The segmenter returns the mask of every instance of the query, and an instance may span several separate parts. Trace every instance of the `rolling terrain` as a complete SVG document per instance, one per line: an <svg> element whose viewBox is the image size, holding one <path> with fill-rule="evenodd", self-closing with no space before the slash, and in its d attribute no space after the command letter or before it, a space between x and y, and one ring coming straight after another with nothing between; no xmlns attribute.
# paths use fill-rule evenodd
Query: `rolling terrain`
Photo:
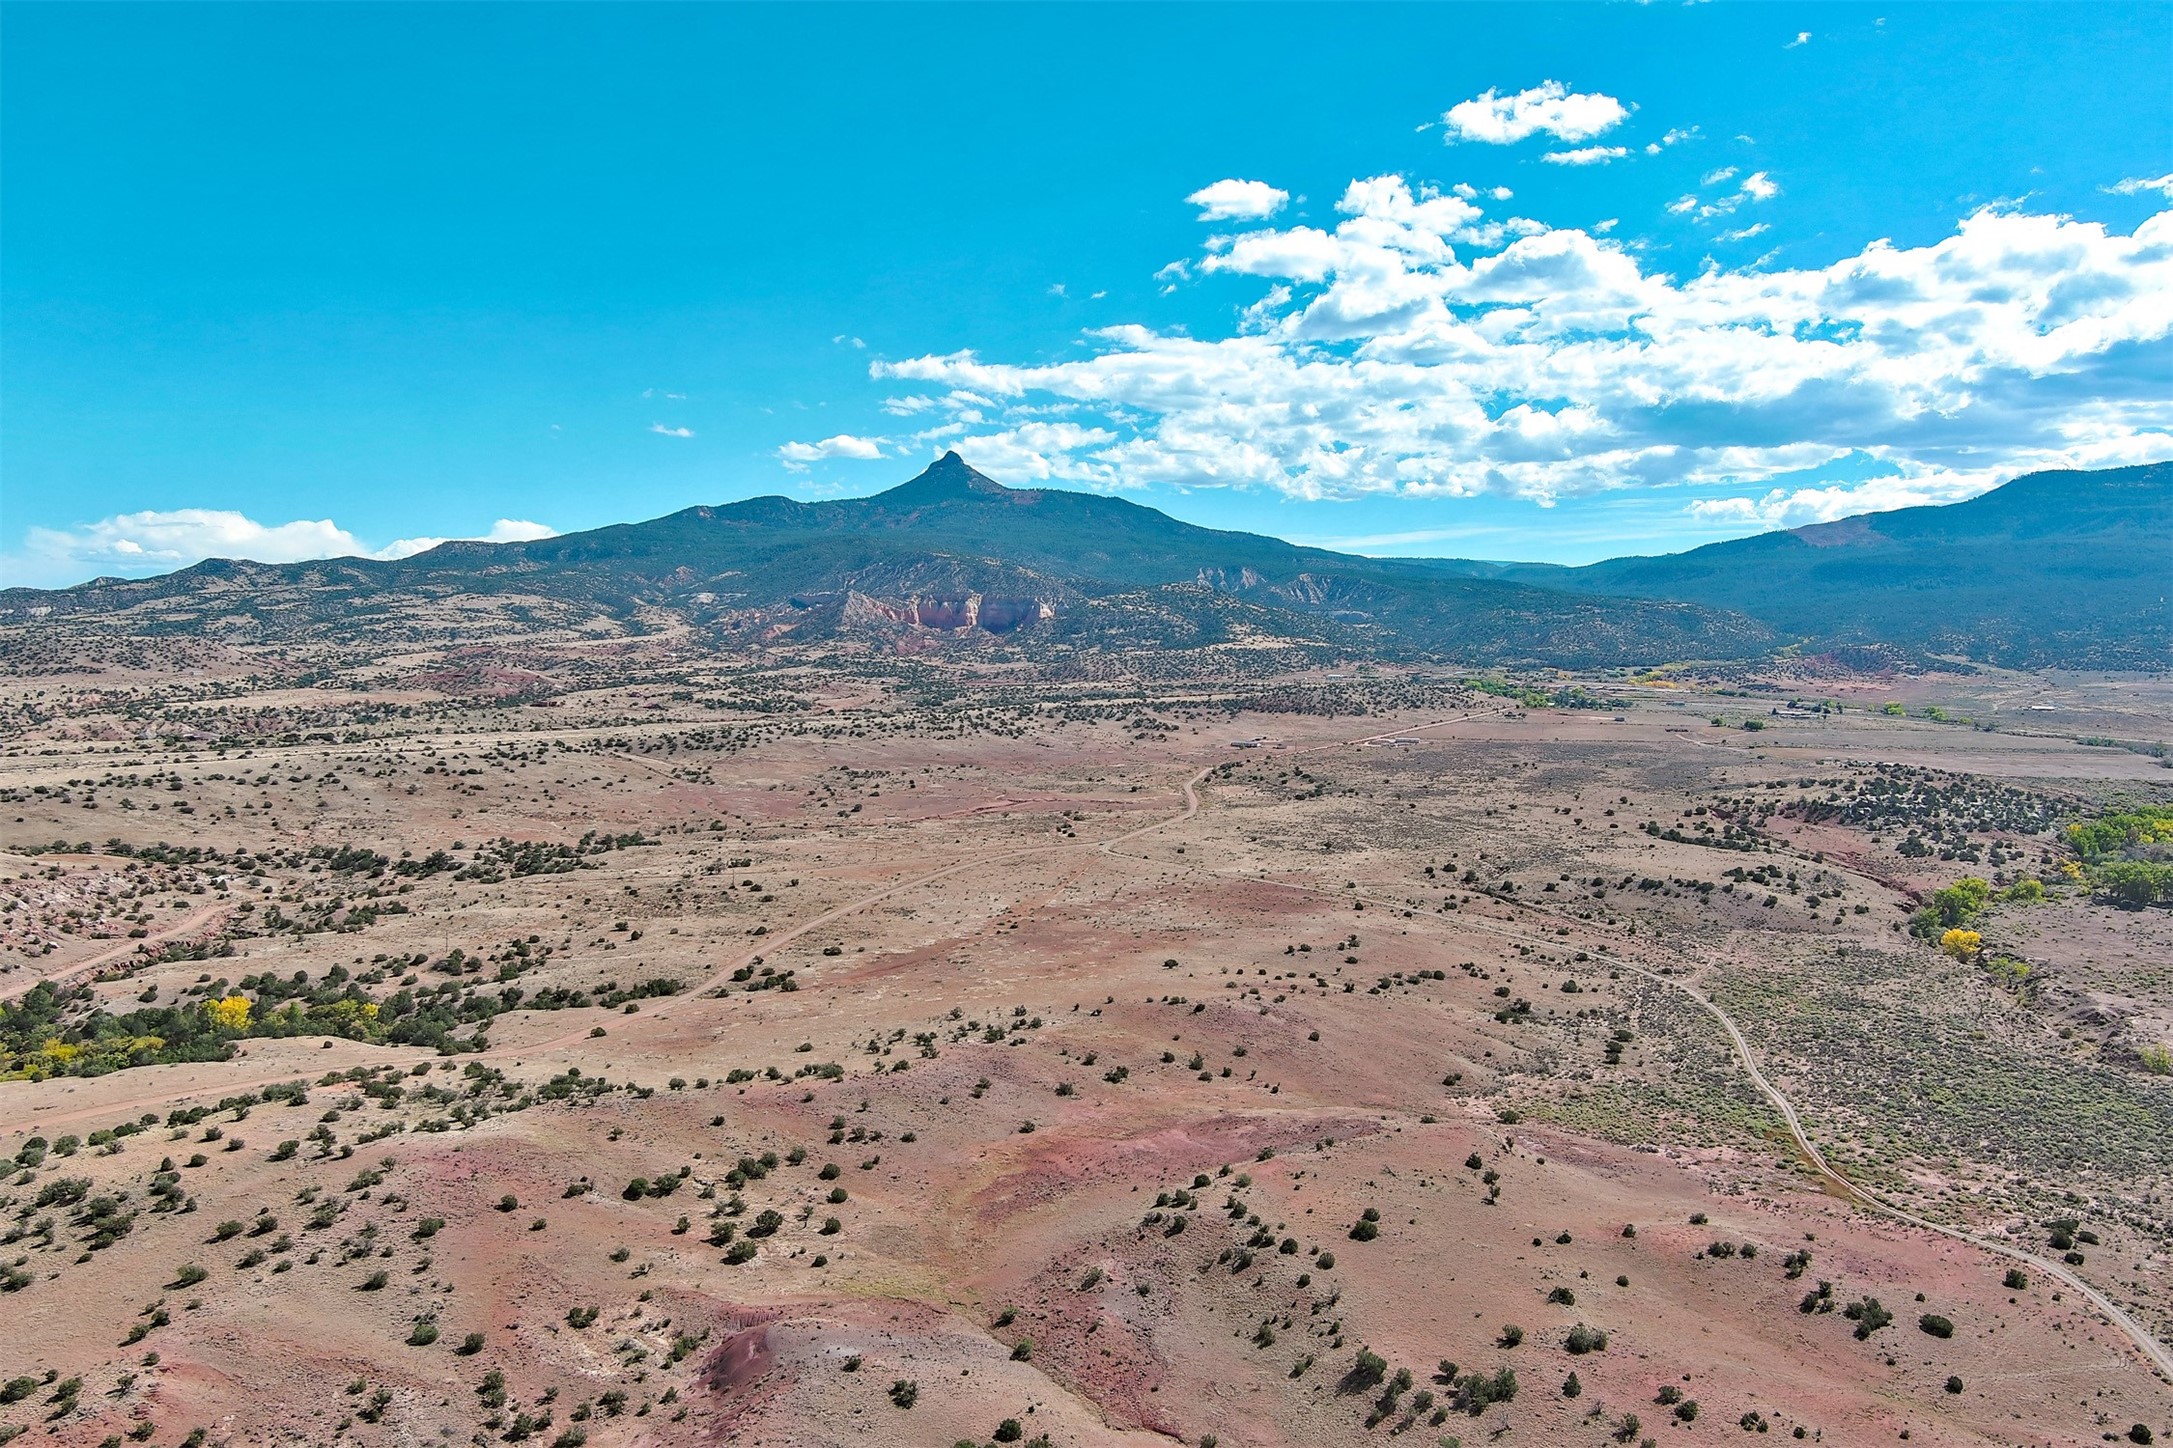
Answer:
<svg viewBox="0 0 2173 1448"><path fill-rule="evenodd" d="M2173 1429L2173 793L2164 678L1967 668L1788 674L1812 644L1754 610L1600 595L1193 528L1118 499L1000 487L952 459L876 498L805 505L770 498L526 545L455 544L400 563L208 564L166 578L10 597L0 630L0 1444L771 1445L1695 1444L1717 1433L1974 1448L2148 1441ZM1753 546L1908 561L1998 529L1960 508ZM2036 547L2069 549L2148 508L2130 499ZM1998 589L1917 595L1918 613L1961 617ZM1699 563L1716 595L1743 548ZM2030 627L2108 629L2045 607Z"/></svg>
<svg viewBox="0 0 2173 1448"><path fill-rule="evenodd" d="M0 795L0 1307L12 1325L0 1433L62 1443L958 1444L1690 1443L1759 1430L1826 1442L2086 1445L2172 1424L2173 1257L2166 1252L2173 1155L2166 911L2121 907L2083 869L2065 824L2168 793L2153 756L1856 705L1808 716L1730 692L1610 686L1557 707L1405 671L1123 682L963 666L939 698L930 661L793 658L786 667L642 664L531 705L409 685L349 693L371 668L304 648L305 688L209 653L6 681ZM141 727L210 699L304 724L333 709L345 724L202 739ZM1983 876L1973 952L1947 951L1923 923L1959 876Z"/></svg>
<svg viewBox="0 0 2173 1448"><path fill-rule="evenodd" d="M59 591L0 590L0 620L108 620L140 634L392 640L436 635L449 612L510 634L582 627L642 633L687 629L724 642L777 637L1005 641L1036 651L1281 641L1390 658L1599 667L1749 659L1784 650L1921 664L1937 657L2010 667L2155 668L2173 655L2173 465L2027 475L1967 503L1866 515L1649 558L1621 558L1585 567L1367 558L1187 524L1123 499L1061 490L1004 488L951 453L905 484L869 497L811 504L771 496L531 542L453 542L401 561L342 559L279 565L216 559L151 580L106 579Z"/></svg>
<svg viewBox="0 0 2173 1448"><path fill-rule="evenodd" d="M451 543L398 562L347 559L280 565L214 560L154 580L97 582L48 594L16 589L0 595L0 618L124 619L131 631L233 637L396 638L435 608L468 598L509 625L576 626L598 617L615 629L689 628L720 637L949 635L1053 649L1152 644L1198 647L1254 639L1312 642L1389 657L1426 654L1599 666L1659 658L1740 658L1769 648L1774 637L1759 623L1696 605L1587 597L1501 581L1457 578L1251 535L1194 527L1124 500L1066 491L1003 488L950 453L913 480L870 498L806 504L772 496L522 544Z"/></svg>
<svg viewBox="0 0 2173 1448"><path fill-rule="evenodd" d="M1717 543L1672 556L1619 558L1579 568L1442 561L1424 565L1461 576L1488 577L1617 597L1668 598L1748 615L1785 637L1822 649L1866 647L1975 660L2021 669L2046 667L2160 669L2173 659L2173 463L2094 472L2052 471L2027 474L1965 503L1887 511Z"/></svg>

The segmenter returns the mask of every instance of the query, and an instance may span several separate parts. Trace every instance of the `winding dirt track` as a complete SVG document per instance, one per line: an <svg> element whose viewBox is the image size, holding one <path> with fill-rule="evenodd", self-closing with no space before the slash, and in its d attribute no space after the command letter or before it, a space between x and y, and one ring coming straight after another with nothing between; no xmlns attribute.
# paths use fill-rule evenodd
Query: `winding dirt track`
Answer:
<svg viewBox="0 0 2173 1448"><path fill-rule="evenodd" d="M1749 1042L1732 1017L1710 997L1686 981L1639 966L1593 943L1585 947L1595 959L1685 995L1720 1024L1746 1074L1782 1117L1798 1150L1813 1169L1839 1196L1864 1210L1965 1244L2043 1272L2082 1295L2130 1339L2166 1383L2173 1383L2173 1352L2128 1312L2062 1263L1997 1239L1985 1237L1922 1217L1857 1184L1833 1166L1810 1137L1796 1106L1764 1073ZM1457 923L1524 944L1559 945L1559 940L1532 935L1474 917L1460 917ZM1392 901L1361 896L1367 903L1402 913L1407 908ZM1510 901L1511 906L1566 919L1545 907ZM1414 921L1433 918L1412 915ZM1353 898L1348 891L1337 898Z"/></svg>
<svg viewBox="0 0 2173 1448"><path fill-rule="evenodd" d="M43 982L59 986L69 984L117 960L149 947L191 934L222 918L233 910L232 904L218 904L204 907L190 913L182 919L144 937L125 941L52 973L10 984L0 990L0 1003L12 1002Z"/></svg>
<svg viewBox="0 0 2173 1448"><path fill-rule="evenodd" d="M2173 1383L2173 1353L2129 1313L2062 1263L2008 1243L1924 1218L1853 1182L1831 1164L1811 1138L1795 1105L1764 1073L1749 1042L1737 1024L1718 1003L1686 981L1642 967L1593 943L1585 946L1596 959L1683 994L1718 1021L1748 1077L1782 1117L1799 1151L1817 1174L1844 1199L1866 1210L2034 1268L2080 1293L2130 1339L2166 1382ZM1528 945L1556 945L1560 941L1532 935L1467 915L1456 923ZM1186 782L1187 816L1197 812L1194 789L1213 766ZM1353 895L1279 881L1260 882L1346 899ZM1407 915L1408 907L1393 901L1358 895L1370 905ZM1567 919L1571 918L1544 906L1510 900L1511 907ZM1405 734L1459 720L1449 719L1394 732ZM1354 745L1376 741L1391 735L1380 733L1346 743ZM1122 842L1128 835L1106 842L1105 847ZM1412 919L1443 923L1413 914Z"/></svg>
<svg viewBox="0 0 2173 1448"><path fill-rule="evenodd" d="M1748 1076L1782 1116L1799 1150L1817 1173L1859 1206L1903 1223L1938 1234L2037 1269L2080 1293L2127 1335L2167 1382L2173 1382L2173 1352L2109 1297L2082 1279L2064 1264L2000 1241L1920 1217L1851 1181L1830 1164L1810 1138L1793 1104L1763 1073L1746 1038L1727 1012L1694 986L1595 951L1609 963L1684 993L1715 1018L1727 1035Z"/></svg>
<svg viewBox="0 0 2173 1448"><path fill-rule="evenodd" d="M2119 1305L2061 1263L2009 1244L1926 1219L1853 1182L1833 1166L1812 1140L1794 1103L1765 1075L1746 1036L1722 1007L1689 982L1642 967L1593 944L1586 947L1596 959L1687 996L1721 1025L1747 1075L1783 1119L1798 1150L1820 1178L1843 1198L1863 1209L2036 1269L2079 1293L2128 1338L2166 1382L2173 1382L2173 1353ZM1093 849L1115 858L1139 858L1118 853L1116 846L1194 818L1203 808L1198 789L1220 764L1204 765L1180 784L1181 810L1109 838L1016 848L930 871L879 888L765 939L761 950L744 952L716 969L693 991L654 1011L658 1018L668 1018L674 1006L685 1010L704 992L729 981L732 971L815 930L908 891L1000 862ZM40 1118L40 1126L148 1108L206 1094L201 1087ZM1469 719L1466 714L1287 752L1313 753L1368 744ZM498 1059L561 1048L586 1038L585 1029L549 1039L481 1052L480 1059ZM1527 944L1559 944L1472 916L1461 916L1456 923ZM216 1089L229 1093L258 1088L294 1078L291 1071L257 1080L221 1083ZM1370 904L1403 914L1408 908L1398 902L1360 896ZM1545 907L1511 901L1511 906L1553 916ZM1262 882L1310 892L1319 888L1280 881ZM96 957L70 969L71 975L102 962ZM431 1059L432 1055L415 1051L414 1059ZM1410 917L1436 923L1431 915Z"/></svg>

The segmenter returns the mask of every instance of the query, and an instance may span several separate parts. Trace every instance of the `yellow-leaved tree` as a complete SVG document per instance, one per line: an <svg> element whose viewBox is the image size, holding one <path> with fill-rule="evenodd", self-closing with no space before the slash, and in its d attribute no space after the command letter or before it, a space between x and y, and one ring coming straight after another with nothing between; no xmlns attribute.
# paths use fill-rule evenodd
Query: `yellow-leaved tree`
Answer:
<svg viewBox="0 0 2173 1448"><path fill-rule="evenodd" d="M252 1002L246 996L235 995L206 1002L204 1008L214 1028L223 1031L241 1031L247 1028L251 1020Z"/></svg>
<svg viewBox="0 0 2173 1448"><path fill-rule="evenodd" d="M1957 928L1948 930L1941 936L1940 945L1944 952L1958 959L1966 960L1976 957L1982 949L1982 935L1977 931Z"/></svg>

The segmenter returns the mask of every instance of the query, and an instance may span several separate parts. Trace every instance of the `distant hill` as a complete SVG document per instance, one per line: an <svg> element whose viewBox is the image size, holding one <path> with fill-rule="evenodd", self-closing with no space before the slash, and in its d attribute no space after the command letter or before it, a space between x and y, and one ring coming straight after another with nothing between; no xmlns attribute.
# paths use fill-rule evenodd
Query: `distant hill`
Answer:
<svg viewBox="0 0 2173 1448"><path fill-rule="evenodd" d="M0 590L0 622L100 618L139 634L439 640L490 618L500 628L698 629L720 642L886 636L928 641L1006 638L1032 647L1191 647L1280 639L1378 655L1583 667L1752 658L1779 647L1967 658L2014 667L2161 669L2173 663L2173 465L2027 475L1968 502L1871 514L1654 557L1619 558L1584 567L1355 557L1256 535L1201 528L1123 499L1059 490L1005 488L949 453L911 481L871 497L812 503L771 496L526 543L452 542L403 561L340 559L278 565L216 559L155 579L94 581L68 590Z"/></svg>
<svg viewBox="0 0 2173 1448"><path fill-rule="evenodd" d="M598 619L639 632L691 626L718 638L816 639L834 636L1008 638L1026 646L1200 646L1261 640L1315 642L1353 651L1488 663L1538 662L1572 667L1757 656L1775 643L1766 625L1693 603L1598 597L1295 546L1273 538L1201 528L1125 500L1069 491L1005 488L949 453L911 481L872 497L815 503L768 497L526 543L451 543L402 561L343 559L276 565L216 559L151 580L99 580L62 591L0 591L0 621L103 618L134 633L214 634L239 640L285 637L441 638L484 605L494 623L528 618L538 627L575 628Z"/></svg>
<svg viewBox="0 0 2173 1448"><path fill-rule="evenodd" d="M1962 504L1901 509L1713 544L1675 555L1618 558L1580 568L1429 560L1420 565L1452 576L1484 578L1609 596L1679 600L1749 615L1786 638L1818 647L1885 645L1911 653L1958 656L2011 667L2165 669L2173 659L2173 463L2109 470L2030 473Z"/></svg>

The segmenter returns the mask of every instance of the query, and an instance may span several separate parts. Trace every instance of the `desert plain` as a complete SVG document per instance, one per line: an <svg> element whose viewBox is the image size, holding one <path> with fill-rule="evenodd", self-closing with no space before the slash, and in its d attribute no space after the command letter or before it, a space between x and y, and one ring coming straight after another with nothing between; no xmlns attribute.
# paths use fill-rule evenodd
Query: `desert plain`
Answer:
<svg viewBox="0 0 2173 1448"><path fill-rule="evenodd" d="M1447 669L1251 661L1215 669L1070 672L944 657L651 664L631 644L581 639L559 659L273 660L180 640L139 651L16 652L0 691L0 1160L0 1442L305 1444L1682 1444L1763 1436L1842 1444L2080 1444L2172 1434L2173 924L2097 896L2065 865L2067 823L2167 798L2164 685L2076 675L1475 677ZM1971 952L1943 950L1920 913L1963 876L1988 882Z"/></svg>

